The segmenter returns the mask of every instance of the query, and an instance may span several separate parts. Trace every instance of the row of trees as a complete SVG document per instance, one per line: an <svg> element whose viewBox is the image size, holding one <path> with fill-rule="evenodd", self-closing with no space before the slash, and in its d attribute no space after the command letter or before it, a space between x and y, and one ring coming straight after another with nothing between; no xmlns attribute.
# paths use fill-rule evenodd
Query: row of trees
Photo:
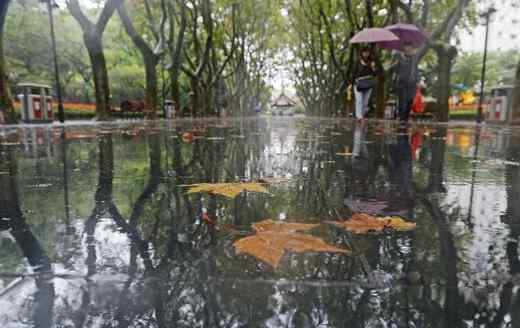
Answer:
<svg viewBox="0 0 520 328"><path fill-rule="evenodd" d="M281 23L280 2L273 0L259 2L255 1L205 0L150 0L135 2L126 2L122 0L108 0L83 8L78 0L67 0L65 9L57 10L57 28L59 63L65 80L64 93L69 100L90 101L93 94L99 119L109 119L112 107L122 99L144 98L146 116L153 118L163 98L172 98L176 107L197 116L217 114L225 107L232 114L247 115L251 104L266 103L269 98L269 89L265 81L268 73L267 60L278 47L276 35ZM9 68L2 64L2 109L12 113L12 108L7 80L13 85L24 79L51 82L52 59L46 50L49 46L48 22L43 7L35 0L25 0L12 3L7 16L9 1L2 3L0 20L2 28L0 38L8 40L5 52Z"/></svg>
<svg viewBox="0 0 520 328"><path fill-rule="evenodd" d="M470 28L478 23L479 1L459 0L425 1L381 0L300 0L292 2L290 9L291 27L290 31L294 34L292 48L295 56L292 62L295 74L295 85L298 93L310 112L330 115L339 110L344 112L348 105L345 100L348 86L352 81L352 69L357 57L356 48L349 45L349 39L356 33L366 27L382 27L399 22L415 24L428 34L428 40L418 51L418 56L421 61L421 69L426 72L425 81L438 100L437 113L438 118L443 121L448 120L448 103L453 66L458 53L457 42L459 32L463 27ZM382 117L391 84L387 74L380 74L375 92L377 115ZM380 71L391 60L389 51L383 51L374 47L376 63ZM472 69L479 72L480 63ZM516 6L512 2L506 6Z"/></svg>
<svg viewBox="0 0 520 328"><path fill-rule="evenodd" d="M353 0L319 1L302 0L294 2L291 11L293 30L296 34L294 46L296 57L295 64L297 89L307 106L320 114L338 108L341 103L346 107L345 96L348 85L352 82L352 70L356 57L356 49L349 44L349 39L357 32L366 27L380 27L399 22L405 22L417 25L430 35L428 42L418 51L421 59L428 55L431 49L435 50L437 67L437 94L439 98L439 113L442 119L447 119L448 98L451 68L457 51L451 42L457 26L461 21L472 22L472 8L469 0L422 1L421 3L396 0L389 1L375 0ZM387 81L385 74L380 74L376 90L376 105L378 115L382 115L386 99ZM389 59L389 54L374 48L376 63L380 70L383 68L383 62Z"/></svg>
<svg viewBox="0 0 520 328"><path fill-rule="evenodd" d="M99 119L110 118L111 108L123 99L144 99L146 115L153 118L162 101L171 97L177 109L196 116L220 114L224 107L231 114L245 115L258 104L266 104L270 96L267 80L276 72L277 58L292 69L297 94L310 114L328 115L346 111L349 105L346 99L347 89L352 80L352 68L357 57L356 48L349 45L349 39L364 27L379 27L398 22L415 23L429 35L429 41L418 51L428 88L438 100L438 118L448 120L448 99L453 73L453 67L458 51L456 40L462 27L472 28L478 21L478 1L463 0L421 1L386 0L298 0L287 2L276 0L263 1L201 0L148 0L144 1L104 0L83 9L78 0L66 0L66 7L56 11L59 62L64 82L64 94L68 100L90 102L95 99ZM14 119L10 91L16 83L25 80L52 83L52 58L49 50L48 18L38 0L2 1L0 8L0 53L5 55L0 57L0 106L3 119ZM377 115L382 116L391 85L388 74L380 74L375 94ZM380 71L390 59L390 52L373 48ZM508 6L515 6L514 0Z"/></svg>

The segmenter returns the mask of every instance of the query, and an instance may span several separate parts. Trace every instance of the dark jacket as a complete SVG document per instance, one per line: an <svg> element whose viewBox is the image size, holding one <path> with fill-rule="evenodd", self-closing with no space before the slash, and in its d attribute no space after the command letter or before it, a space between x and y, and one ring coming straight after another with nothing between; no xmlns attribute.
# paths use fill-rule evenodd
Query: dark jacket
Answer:
<svg viewBox="0 0 520 328"><path fill-rule="evenodd" d="M372 67L370 62L366 65L365 65L360 61L362 60L358 60L354 68L353 75L354 82L359 78L361 77L372 76L372 77L376 76L376 72Z"/></svg>
<svg viewBox="0 0 520 328"><path fill-rule="evenodd" d="M405 85L416 84L419 80L419 76L418 63L417 56L409 56L401 53L397 53L394 57L394 62L396 63L394 67L394 72L396 76L396 81L398 84Z"/></svg>

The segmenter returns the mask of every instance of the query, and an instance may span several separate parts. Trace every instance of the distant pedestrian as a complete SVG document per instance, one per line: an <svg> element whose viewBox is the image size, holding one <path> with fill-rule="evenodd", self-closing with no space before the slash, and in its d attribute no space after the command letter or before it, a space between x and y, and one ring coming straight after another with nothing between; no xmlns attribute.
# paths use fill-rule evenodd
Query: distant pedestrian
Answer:
<svg viewBox="0 0 520 328"><path fill-rule="evenodd" d="M375 62L373 61L370 48L366 47L361 49L360 57L359 58L355 65L353 77L354 77L353 86L355 97L355 117L359 120L365 119L368 112L369 101L372 91L375 85L376 67Z"/></svg>
<svg viewBox="0 0 520 328"><path fill-rule="evenodd" d="M398 114L400 122L407 122L409 118L417 88L417 84L419 79L418 66L418 59L415 53L415 50L411 43L405 43L402 52L399 52L395 55L392 67L396 76L396 82L398 101Z"/></svg>

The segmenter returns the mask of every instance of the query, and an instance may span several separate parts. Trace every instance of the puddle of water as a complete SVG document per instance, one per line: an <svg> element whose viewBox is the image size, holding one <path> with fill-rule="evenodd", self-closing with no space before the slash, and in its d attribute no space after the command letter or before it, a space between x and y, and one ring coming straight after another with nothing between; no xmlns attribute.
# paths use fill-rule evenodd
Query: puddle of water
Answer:
<svg viewBox="0 0 520 328"><path fill-rule="evenodd" d="M77 327L81 326L182 327L353 327L500 327L520 325L520 311L518 238L520 231L520 135L514 128L504 131L489 126L478 131L472 126L412 126L407 132L399 131L392 123L378 122L362 125L346 121L280 118L236 120L189 120L144 127L141 123L102 125L10 129L8 142L0 142L0 327ZM250 255L237 253L232 243L253 233L252 224L268 219L280 222L319 223L318 227L307 233L333 246L353 250L353 254L285 251L277 268ZM324 222L350 218L353 212L398 216L417 224L415 231L354 234ZM205 193L187 194L190 184L221 182L258 182L267 188L268 193L244 192L233 198Z"/></svg>

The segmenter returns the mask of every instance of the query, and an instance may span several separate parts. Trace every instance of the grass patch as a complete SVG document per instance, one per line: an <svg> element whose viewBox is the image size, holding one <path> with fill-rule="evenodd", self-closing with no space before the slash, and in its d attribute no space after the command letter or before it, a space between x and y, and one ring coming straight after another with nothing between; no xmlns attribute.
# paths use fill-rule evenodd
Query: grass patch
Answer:
<svg viewBox="0 0 520 328"><path fill-rule="evenodd" d="M478 114L478 110L476 109L469 109L465 110L462 110L450 111L449 115L450 119L461 120L476 120Z"/></svg>

